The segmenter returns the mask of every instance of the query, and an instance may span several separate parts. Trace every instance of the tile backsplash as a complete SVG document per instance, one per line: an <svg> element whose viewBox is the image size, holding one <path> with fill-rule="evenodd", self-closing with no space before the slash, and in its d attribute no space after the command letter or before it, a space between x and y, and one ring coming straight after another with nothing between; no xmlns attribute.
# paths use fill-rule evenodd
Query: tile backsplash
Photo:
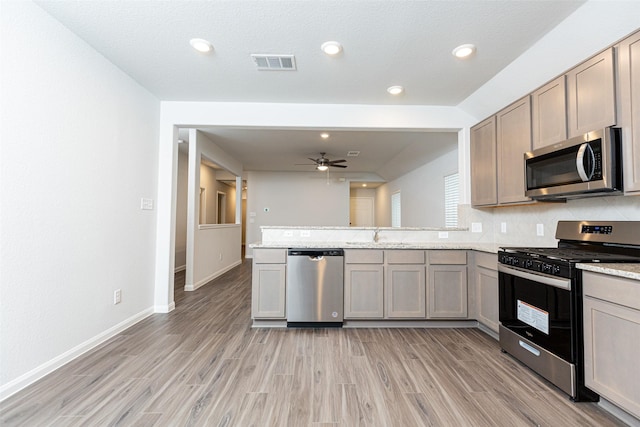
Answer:
<svg viewBox="0 0 640 427"><path fill-rule="evenodd" d="M640 196L610 196L570 200L565 203L540 203L519 206L481 209L475 209L468 205L459 205L459 227L471 227L472 223L479 222L483 223L483 239L494 239L494 243L502 245L523 246L554 246L558 243L555 237L556 224L560 220L597 220L620 221L640 221ZM537 232L540 223L545 236L539 236ZM506 231L502 233L504 224Z"/></svg>

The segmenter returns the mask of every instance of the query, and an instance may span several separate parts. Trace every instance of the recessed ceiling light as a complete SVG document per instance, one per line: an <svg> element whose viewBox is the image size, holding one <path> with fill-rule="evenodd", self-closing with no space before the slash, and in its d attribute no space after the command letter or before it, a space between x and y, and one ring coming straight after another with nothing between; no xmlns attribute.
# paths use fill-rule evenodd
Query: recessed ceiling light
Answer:
<svg viewBox="0 0 640 427"><path fill-rule="evenodd" d="M367 187L367 185L368 184L364 183L363 182L362 187Z"/></svg>
<svg viewBox="0 0 640 427"><path fill-rule="evenodd" d="M324 53L328 55L332 55L333 56L338 54L342 51L342 47L340 43L336 41L327 41L321 45L321 48Z"/></svg>
<svg viewBox="0 0 640 427"><path fill-rule="evenodd" d="M403 93L404 89L402 86L396 85L388 88L387 87L387 92L390 94L394 95L398 95L402 93Z"/></svg>
<svg viewBox="0 0 640 427"><path fill-rule="evenodd" d="M203 39L195 38L190 40L190 43L193 48L198 51L202 53L207 53L213 50L213 48L212 44L208 41Z"/></svg>
<svg viewBox="0 0 640 427"><path fill-rule="evenodd" d="M328 139L330 136L330 134L326 132L324 132L320 134L320 137L323 139Z"/></svg>
<svg viewBox="0 0 640 427"><path fill-rule="evenodd" d="M475 45L471 44L464 44L455 48L452 52L452 54L458 58L465 58L471 55L475 52L476 48Z"/></svg>

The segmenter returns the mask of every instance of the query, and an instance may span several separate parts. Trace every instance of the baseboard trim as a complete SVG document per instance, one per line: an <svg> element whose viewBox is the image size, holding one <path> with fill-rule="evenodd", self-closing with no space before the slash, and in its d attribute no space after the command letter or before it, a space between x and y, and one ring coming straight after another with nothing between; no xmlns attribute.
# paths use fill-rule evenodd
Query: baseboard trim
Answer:
<svg viewBox="0 0 640 427"><path fill-rule="evenodd" d="M148 308L139 313L134 315L101 333L37 367L0 387L0 402L4 400L47 375L117 335L121 332L146 318L155 312L153 308Z"/></svg>
<svg viewBox="0 0 640 427"><path fill-rule="evenodd" d="M242 261L238 260L230 265L204 278L197 282L192 285L185 285L184 290L187 291L194 291L208 283L212 280L220 276L230 270L240 265Z"/></svg>
<svg viewBox="0 0 640 427"><path fill-rule="evenodd" d="M168 305L164 305L158 306L159 305L154 306L154 312L157 313L168 313L174 310L175 308L175 300Z"/></svg>
<svg viewBox="0 0 640 427"><path fill-rule="evenodd" d="M343 328L477 328L478 322L474 320L345 320L343 324Z"/></svg>

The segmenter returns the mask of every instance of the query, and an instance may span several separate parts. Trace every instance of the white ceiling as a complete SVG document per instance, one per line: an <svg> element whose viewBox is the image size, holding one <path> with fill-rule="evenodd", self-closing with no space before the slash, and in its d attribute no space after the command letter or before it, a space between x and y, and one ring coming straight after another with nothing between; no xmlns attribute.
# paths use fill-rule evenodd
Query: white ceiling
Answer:
<svg viewBox="0 0 640 427"><path fill-rule="evenodd" d="M395 105L399 104L456 106L585 2L568 0L446 1L317 0L203 1L58 0L36 2L45 10L161 100L174 101L263 102ZM208 133L223 149L243 163L245 170L304 170L292 165L326 150L330 158L344 158L348 150L361 150L360 158L349 159L347 171L370 171L390 179L443 152L442 146L452 143L450 136L433 133L334 131L327 142L318 141L319 130L277 130L208 129ZM250 57L252 53L295 54L298 71L258 71ZM477 54L466 60L455 59L451 53L453 48L466 42L477 45ZM190 47L189 40L194 37L208 39L215 49L208 55L199 54ZM338 40L345 50L334 59L321 52L320 45L327 40ZM397 98L388 94L385 89L391 85L403 85L406 92Z"/></svg>

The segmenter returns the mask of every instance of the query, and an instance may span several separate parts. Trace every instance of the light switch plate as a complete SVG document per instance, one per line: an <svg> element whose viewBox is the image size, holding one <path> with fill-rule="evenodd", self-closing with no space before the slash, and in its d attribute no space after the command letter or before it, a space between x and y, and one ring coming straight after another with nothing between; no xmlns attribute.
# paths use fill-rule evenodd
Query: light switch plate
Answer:
<svg viewBox="0 0 640 427"><path fill-rule="evenodd" d="M303 237L310 237L311 233L310 234L310 230L301 230L300 232L300 236Z"/></svg>
<svg viewBox="0 0 640 427"><path fill-rule="evenodd" d="M471 232L474 233L481 233L482 231L482 223L472 223L471 226Z"/></svg>
<svg viewBox="0 0 640 427"><path fill-rule="evenodd" d="M440 231L439 233L438 231L438 238L443 239L447 239L449 236L448 232L444 231Z"/></svg>
<svg viewBox="0 0 640 427"><path fill-rule="evenodd" d="M542 224L537 224L536 226L536 230L537 236L544 236L544 225Z"/></svg>
<svg viewBox="0 0 640 427"><path fill-rule="evenodd" d="M147 198L141 198L141 204L140 209L143 210L153 210L153 199Z"/></svg>
<svg viewBox="0 0 640 427"><path fill-rule="evenodd" d="M501 233L507 233L507 223L505 222L501 222L501 229L500 227Z"/></svg>

